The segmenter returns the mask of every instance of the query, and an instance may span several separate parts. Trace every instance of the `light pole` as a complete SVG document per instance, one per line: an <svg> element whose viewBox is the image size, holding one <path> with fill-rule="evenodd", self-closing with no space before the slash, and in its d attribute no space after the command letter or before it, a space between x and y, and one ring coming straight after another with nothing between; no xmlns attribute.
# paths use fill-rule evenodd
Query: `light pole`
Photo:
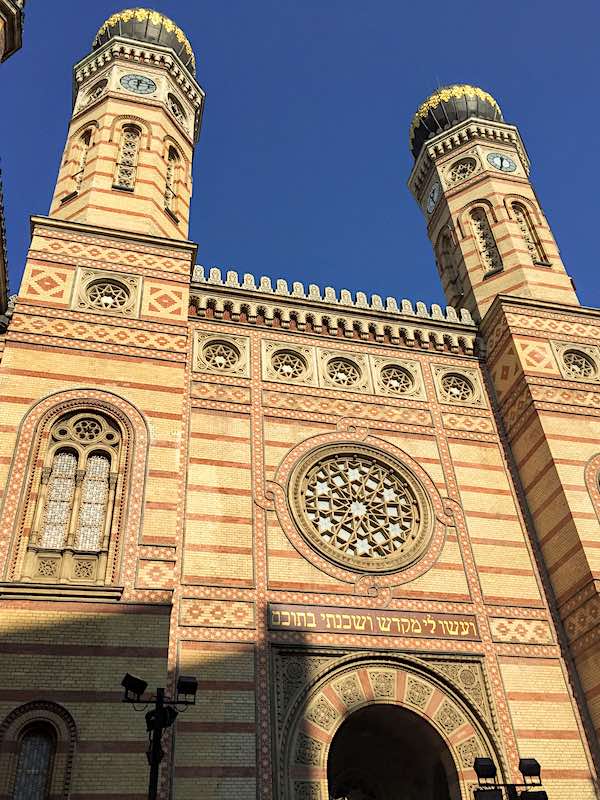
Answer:
<svg viewBox="0 0 600 800"><path fill-rule="evenodd" d="M498 783L496 779L497 775L497 768L491 758L479 757L475 759L473 767L478 779L478 786L474 790L474 800L503 800L504 796L509 800L549 800L546 791L542 789L541 772L541 766L535 758L521 758L519 762L519 770L523 777L523 783Z"/></svg>
<svg viewBox="0 0 600 800"><path fill-rule="evenodd" d="M165 698L165 689L160 687L156 689L156 695L153 699L154 706L145 715L147 731L149 735L149 746L146 753L150 768L148 791L148 800L157 800L159 772L160 764L164 755L161 744L164 731L172 725L178 714L178 707L186 707L195 704L198 685L198 680L194 677L180 676L177 681L176 698L172 700ZM121 683L125 690L123 701L131 704L142 703L142 696L146 690L148 683L127 673ZM146 710L147 704L143 708L134 710Z"/></svg>

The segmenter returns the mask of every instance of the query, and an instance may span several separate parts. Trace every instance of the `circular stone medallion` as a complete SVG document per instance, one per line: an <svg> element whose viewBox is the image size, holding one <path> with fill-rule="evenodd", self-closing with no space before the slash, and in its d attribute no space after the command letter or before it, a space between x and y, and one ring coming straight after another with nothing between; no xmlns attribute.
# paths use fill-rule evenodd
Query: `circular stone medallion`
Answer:
<svg viewBox="0 0 600 800"><path fill-rule="evenodd" d="M342 444L318 449L296 467L292 474L289 485L289 503L296 523L311 546L323 555L347 568L360 571L381 572L393 571L413 563L424 553L433 531L433 514L430 500L417 478L404 466L386 453L358 444Z"/></svg>

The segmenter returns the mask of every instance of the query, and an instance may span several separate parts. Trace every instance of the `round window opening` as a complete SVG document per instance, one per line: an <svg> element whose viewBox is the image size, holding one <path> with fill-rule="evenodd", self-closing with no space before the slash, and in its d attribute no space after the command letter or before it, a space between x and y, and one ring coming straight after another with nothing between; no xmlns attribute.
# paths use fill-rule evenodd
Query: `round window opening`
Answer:
<svg viewBox="0 0 600 800"><path fill-rule="evenodd" d="M326 370L328 376L331 382L343 386L352 386L359 383L361 376L360 370L356 364L349 359L341 358L333 358L327 363Z"/></svg>
<svg viewBox="0 0 600 800"><path fill-rule="evenodd" d="M279 350L273 354L271 361L273 369L280 377L289 379L300 378L305 374L307 368L304 360L299 354L289 350Z"/></svg>
<svg viewBox="0 0 600 800"><path fill-rule="evenodd" d="M574 350L568 350L564 352L563 359L566 373L570 376L576 378L587 378L594 377L596 373L596 365L590 357L580 351Z"/></svg>
<svg viewBox="0 0 600 800"><path fill-rule="evenodd" d="M210 342L205 345L202 352L205 362L214 369L226 371L234 368L240 360L240 351L232 344L225 341L216 340Z"/></svg>
<svg viewBox="0 0 600 800"><path fill-rule="evenodd" d="M470 381L465 377L457 373L451 373L444 374L441 380L441 385L442 391L446 398L453 402L467 401L473 399L474 395L474 388Z"/></svg>
<svg viewBox="0 0 600 800"><path fill-rule="evenodd" d="M350 569L374 572L389 572L412 564L423 554L431 537L433 516L430 500L418 479L403 465L385 453L361 445L347 444L320 449L293 471L289 486L289 501L296 522L309 543L323 555Z"/></svg>
<svg viewBox="0 0 600 800"><path fill-rule="evenodd" d="M101 280L90 284L87 289L87 297L91 306L104 310L122 310L127 306L130 300L130 294L128 289L122 284L115 281Z"/></svg>
<svg viewBox="0 0 600 800"><path fill-rule="evenodd" d="M386 390L396 394L405 394L411 392L414 387L414 379L408 370L396 365L391 364L384 367L381 371L381 382Z"/></svg>

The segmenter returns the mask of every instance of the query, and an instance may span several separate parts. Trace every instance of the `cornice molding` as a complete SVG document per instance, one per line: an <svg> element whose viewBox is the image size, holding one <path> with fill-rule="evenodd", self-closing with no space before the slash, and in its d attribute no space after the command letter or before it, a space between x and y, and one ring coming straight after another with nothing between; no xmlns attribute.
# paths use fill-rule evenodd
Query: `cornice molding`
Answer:
<svg viewBox="0 0 600 800"><path fill-rule="evenodd" d="M478 331L468 311L446 307L445 312L435 303L429 311L423 302L418 302L415 309L410 301L402 299L400 306L395 298L387 297L385 306L380 296L374 294L369 300L364 292L357 292L354 299L348 289L341 290L339 300L335 288L310 285L307 292L302 283L294 281L291 292L286 281L278 279L274 290L269 278L261 277L258 282L252 274L245 274L241 282L237 272L228 271L224 280L220 270L213 267L205 277L204 267L198 265L194 268L191 290L191 302L199 316L217 320L240 321L255 324L262 318L266 326L332 336L332 332L350 339L357 338L366 341L384 342L471 355L482 353L482 344L478 338Z"/></svg>

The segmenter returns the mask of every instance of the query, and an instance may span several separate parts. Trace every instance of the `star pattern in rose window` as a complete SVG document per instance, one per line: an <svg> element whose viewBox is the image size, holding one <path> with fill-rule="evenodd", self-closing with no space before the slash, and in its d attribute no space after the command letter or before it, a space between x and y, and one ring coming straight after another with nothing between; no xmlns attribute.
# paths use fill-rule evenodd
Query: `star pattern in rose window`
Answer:
<svg viewBox="0 0 600 800"><path fill-rule="evenodd" d="M304 505L307 518L323 542L348 555L363 558L383 558L401 551L409 539L414 537L419 525L419 510L415 495L404 479L389 466L365 455L349 455L331 456L320 461L309 470L304 481Z"/></svg>

